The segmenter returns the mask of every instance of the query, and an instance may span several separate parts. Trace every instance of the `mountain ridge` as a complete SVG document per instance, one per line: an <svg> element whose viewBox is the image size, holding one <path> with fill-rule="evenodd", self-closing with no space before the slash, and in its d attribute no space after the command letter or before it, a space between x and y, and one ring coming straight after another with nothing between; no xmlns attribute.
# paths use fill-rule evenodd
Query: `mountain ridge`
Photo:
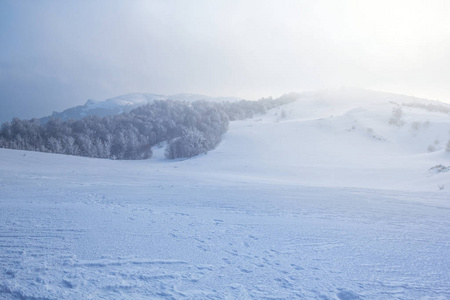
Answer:
<svg viewBox="0 0 450 300"><path fill-rule="evenodd" d="M103 117L110 115L114 115L130 111L140 106L153 103L154 101L163 100L185 101L190 102L201 100L204 100L214 102L232 102L242 100L241 98L233 97L215 97L197 94L181 93L167 96L167 95L148 93L130 93L100 101L90 99L83 105L71 107L61 112L54 112L48 116L40 118L41 123L47 122L52 119L60 119L64 121L70 119L80 119L87 116L92 115Z"/></svg>

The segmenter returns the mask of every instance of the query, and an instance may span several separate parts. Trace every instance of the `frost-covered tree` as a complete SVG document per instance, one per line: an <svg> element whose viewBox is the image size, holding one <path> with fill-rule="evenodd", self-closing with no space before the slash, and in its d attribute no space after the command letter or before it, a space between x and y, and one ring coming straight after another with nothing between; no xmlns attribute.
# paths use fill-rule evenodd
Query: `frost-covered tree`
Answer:
<svg viewBox="0 0 450 300"><path fill-rule="evenodd" d="M186 158L195 156L208 151L207 140L204 134L196 129L195 128L184 131L183 135L174 139L169 142L165 152L166 157L170 159L181 158Z"/></svg>

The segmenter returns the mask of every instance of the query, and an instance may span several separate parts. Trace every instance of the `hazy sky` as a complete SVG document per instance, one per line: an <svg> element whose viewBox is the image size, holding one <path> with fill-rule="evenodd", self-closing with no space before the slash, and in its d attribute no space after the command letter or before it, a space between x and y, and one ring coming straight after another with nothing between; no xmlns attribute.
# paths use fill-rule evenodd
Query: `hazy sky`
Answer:
<svg viewBox="0 0 450 300"><path fill-rule="evenodd" d="M215 96L236 96L252 99L291 92L345 86L354 86L413 95L450 102L450 1L378 0L371 1L357 0L279 0L267 1L227 0L93 1L0 0L0 122L10 120L14 115L23 118L40 117L76 105L82 104L89 98L100 100L132 92L148 92L166 94L184 92L205 94Z"/></svg>

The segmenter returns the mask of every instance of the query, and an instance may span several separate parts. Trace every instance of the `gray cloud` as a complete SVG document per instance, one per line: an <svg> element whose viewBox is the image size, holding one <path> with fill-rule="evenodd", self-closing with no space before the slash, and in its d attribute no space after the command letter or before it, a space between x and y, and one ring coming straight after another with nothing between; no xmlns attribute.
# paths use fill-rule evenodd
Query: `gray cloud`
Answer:
<svg viewBox="0 0 450 300"><path fill-rule="evenodd" d="M355 1L351 0L337 1L252 1L248 0L210 1L205 0L193 1L4 1L0 3L0 117L1 122L16 116L26 118L37 117L75 105L83 104L89 97L100 100L130 92L150 92L166 94L185 92L254 98L290 92L347 85L378 89L450 101L450 50L450 23L446 14L450 6L447 1Z"/></svg>

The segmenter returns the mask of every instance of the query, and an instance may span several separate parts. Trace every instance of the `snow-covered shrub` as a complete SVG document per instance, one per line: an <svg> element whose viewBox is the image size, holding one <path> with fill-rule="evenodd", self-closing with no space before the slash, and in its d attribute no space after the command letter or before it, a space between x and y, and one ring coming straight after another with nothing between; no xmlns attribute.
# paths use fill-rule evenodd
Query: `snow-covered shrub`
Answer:
<svg viewBox="0 0 450 300"><path fill-rule="evenodd" d="M393 108L391 117L389 121L390 126L391 125L398 126L402 126L404 125L404 121L402 120L403 112L401 107L398 106Z"/></svg>
<svg viewBox="0 0 450 300"><path fill-rule="evenodd" d="M417 121L415 121L411 123L411 129L410 127L411 132L415 135L419 131L421 126L421 122Z"/></svg>
<svg viewBox="0 0 450 300"><path fill-rule="evenodd" d="M437 165L429 169L430 172L438 174L439 173L444 173L450 171L450 166L447 167L441 164L440 164L438 165Z"/></svg>

